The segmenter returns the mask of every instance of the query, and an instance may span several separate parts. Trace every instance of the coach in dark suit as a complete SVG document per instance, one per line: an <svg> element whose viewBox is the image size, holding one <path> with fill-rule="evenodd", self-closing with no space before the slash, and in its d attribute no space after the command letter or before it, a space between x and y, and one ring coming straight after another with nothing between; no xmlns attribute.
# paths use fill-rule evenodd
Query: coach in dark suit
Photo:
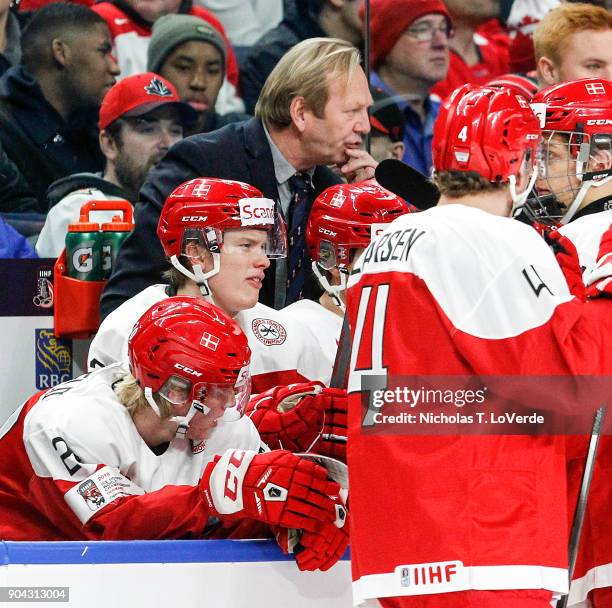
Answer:
<svg viewBox="0 0 612 608"><path fill-rule="evenodd" d="M303 226L292 226L293 205L297 195L294 186L296 176L303 177L310 205L318 193L342 179L327 166L335 165L351 182L373 177L375 162L361 147L363 137L369 130L367 108L372 103L365 75L360 67L358 50L342 40L321 38L307 40L297 45L282 58L264 85L256 110L256 117L243 123L234 123L214 132L194 135L176 144L149 175L140 192L140 201L136 206L134 232L127 238L118 255L115 267L102 296L101 311L103 318L126 300L150 285L160 282L162 272L169 267L156 234L160 211L166 198L177 185L196 177L215 177L243 181L260 189L264 195L277 201L287 222L290 236L288 258L268 268L260 297L263 303L278 308L285 304L292 248L303 248ZM310 275L309 262L302 267Z"/></svg>

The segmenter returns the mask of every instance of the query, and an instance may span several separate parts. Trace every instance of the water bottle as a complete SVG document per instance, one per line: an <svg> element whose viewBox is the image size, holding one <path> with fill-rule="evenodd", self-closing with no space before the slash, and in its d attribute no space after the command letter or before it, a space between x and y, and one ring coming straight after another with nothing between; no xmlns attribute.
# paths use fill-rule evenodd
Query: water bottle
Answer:
<svg viewBox="0 0 612 608"><path fill-rule="evenodd" d="M86 281L98 281L102 279L102 242L99 224L91 222L77 222L69 224L66 239L66 261L67 273L70 278Z"/></svg>
<svg viewBox="0 0 612 608"><path fill-rule="evenodd" d="M111 222L101 224L102 244L102 279L108 279L115 265L117 254L123 242L133 228L132 222L123 221L120 216L114 216Z"/></svg>

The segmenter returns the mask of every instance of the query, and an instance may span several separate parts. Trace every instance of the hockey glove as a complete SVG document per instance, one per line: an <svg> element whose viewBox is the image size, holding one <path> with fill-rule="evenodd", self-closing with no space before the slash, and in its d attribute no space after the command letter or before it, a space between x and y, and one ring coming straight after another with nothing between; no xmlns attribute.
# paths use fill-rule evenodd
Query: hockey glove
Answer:
<svg viewBox="0 0 612 608"><path fill-rule="evenodd" d="M345 551L349 542L349 517L347 509L340 505L336 505L337 518L335 522L320 522L315 531L303 531L278 527L275 530L277 542L285 554L294 553L296 562L300 570L328 570L338 561Z"/></svg>
<svg viewBox="0 0 612 608"><path fill-rule="evenodd" d="M326 389L325 393L326 399L324 412L325 416L323 430L321 437L311 451L320 454L327 456L346 462L347 420L347 407L348 403L346 390L340 389Z"/></svg>
<svg viewBox="0 0 612 608"><path fill-rule="evenodd" d="M246 413L254 423L263 441L272 449L285 449L295 452L308 452L321 435L325 416L324 411L330 400L326 395L327 389L319 382L309 382L275 387L252 398L247 407Z"/></svg>
<svg viewBox="0 0 612 608"><path fill-rule="evenodd" d="M339 495L340 485L327 479L327 472L323 467L302 459L285 450L277 450L260 454L253 451L229 450L207 465L200 484L213 516L236 518L250 518L270 524L316 532L321 522L335 522L338 516L337 507L345 508Z"/></svg>
<svg viewBox="0 0 612 608"><path fill-rule="evenodd" d="M545 240L551 248L564 275L571 294L582 300L586 300L586 288L583 281L582 274L582 269L580 265L578 253L574 244L569 238L563 235L557 230L546 230L543 234Z"/></svg>

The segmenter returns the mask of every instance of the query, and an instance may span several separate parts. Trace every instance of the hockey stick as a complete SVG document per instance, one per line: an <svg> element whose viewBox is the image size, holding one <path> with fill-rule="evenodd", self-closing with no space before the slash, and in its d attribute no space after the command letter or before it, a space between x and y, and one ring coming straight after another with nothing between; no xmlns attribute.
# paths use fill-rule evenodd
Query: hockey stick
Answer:
<svg viewBox="0 0 612 608"><path fill-rule="evenodd" d="M583 525L593 472L595 465L599 441L607 409L605 405L597 409L595 415L590 439L578 498L574 515L570 537L569 548L569 584L571 590L571 583L576 563L581 533ZM568 594L563 596L557 603L557 608L566 608L569 598L569 588Z"/></svg>
<svg viewBox="0 0 612 608"><path fill-rule="evenodd" d="M351 354L351 346L350 329L348 319L348 315L345 313L338 344L338 347L334 363L333 370L330 382L330 388L346 388L347 382L347 376Z"/></svg>
<svg viewBox="0 0 612 608"><path fill-rule="evenodd" d="M409 202L420 210L424 210L435 206L440 198L440 194L436 186L428 179L418 171L406 164L396 159L385 159L378 164L375 171L375 177L378 183L383 187Z"/></svg>

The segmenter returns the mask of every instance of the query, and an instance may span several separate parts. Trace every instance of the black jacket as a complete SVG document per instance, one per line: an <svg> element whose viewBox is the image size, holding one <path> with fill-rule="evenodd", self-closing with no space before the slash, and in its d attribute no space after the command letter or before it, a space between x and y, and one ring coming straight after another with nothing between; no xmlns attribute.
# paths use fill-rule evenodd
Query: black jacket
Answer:
<svg viewBox="0 0 612 608"><path fill-rule="evenodd" d="M234 123L214 132L194 135L175 144L160 163L151 171L140 192L140 202L135 205L135 229L127 238L119 251L115 267L102 295L101 304L101 317L105 317L123 302L149 286L160 282L162 272L169 268L156 233L160 212L164 202L170 192L179 185L190 179L206 176L243 181L260 189L266 197L279 201L271 151L260 120L255 118L241 123ZM313 178L313 184L317 193L342 180L327 167L317 166ZM275 272L274 262L266 272L266 278L260 294L260 301L269 306L274 306L274 286Z"/></svg>
<svg viewBox="0 0 612 608"><path fill-rule="evenodd" d="M320 6L313 8L311 0L294 0L285 3L285 11L283 20L274 28L265 33L249 50L245 55L239 66L240 74L239 89L248 113L253 114L256 103L265 81L282 56L297 43L309 38L327 36L318 23L317 17Z"/></svg>
<svg viewBox="0 0 612 608"><path fill-rule="evenodd" d="M104 162L97 139L97 109L71 116L66 123L45 98L41 89L33 77L20 67L9 69L0 80L0 140L8 157L13 161L32 190L39 204L39 211L47 212L46 191L51 182L67 175L80 172L94 172L102 170Z"/></svg>

